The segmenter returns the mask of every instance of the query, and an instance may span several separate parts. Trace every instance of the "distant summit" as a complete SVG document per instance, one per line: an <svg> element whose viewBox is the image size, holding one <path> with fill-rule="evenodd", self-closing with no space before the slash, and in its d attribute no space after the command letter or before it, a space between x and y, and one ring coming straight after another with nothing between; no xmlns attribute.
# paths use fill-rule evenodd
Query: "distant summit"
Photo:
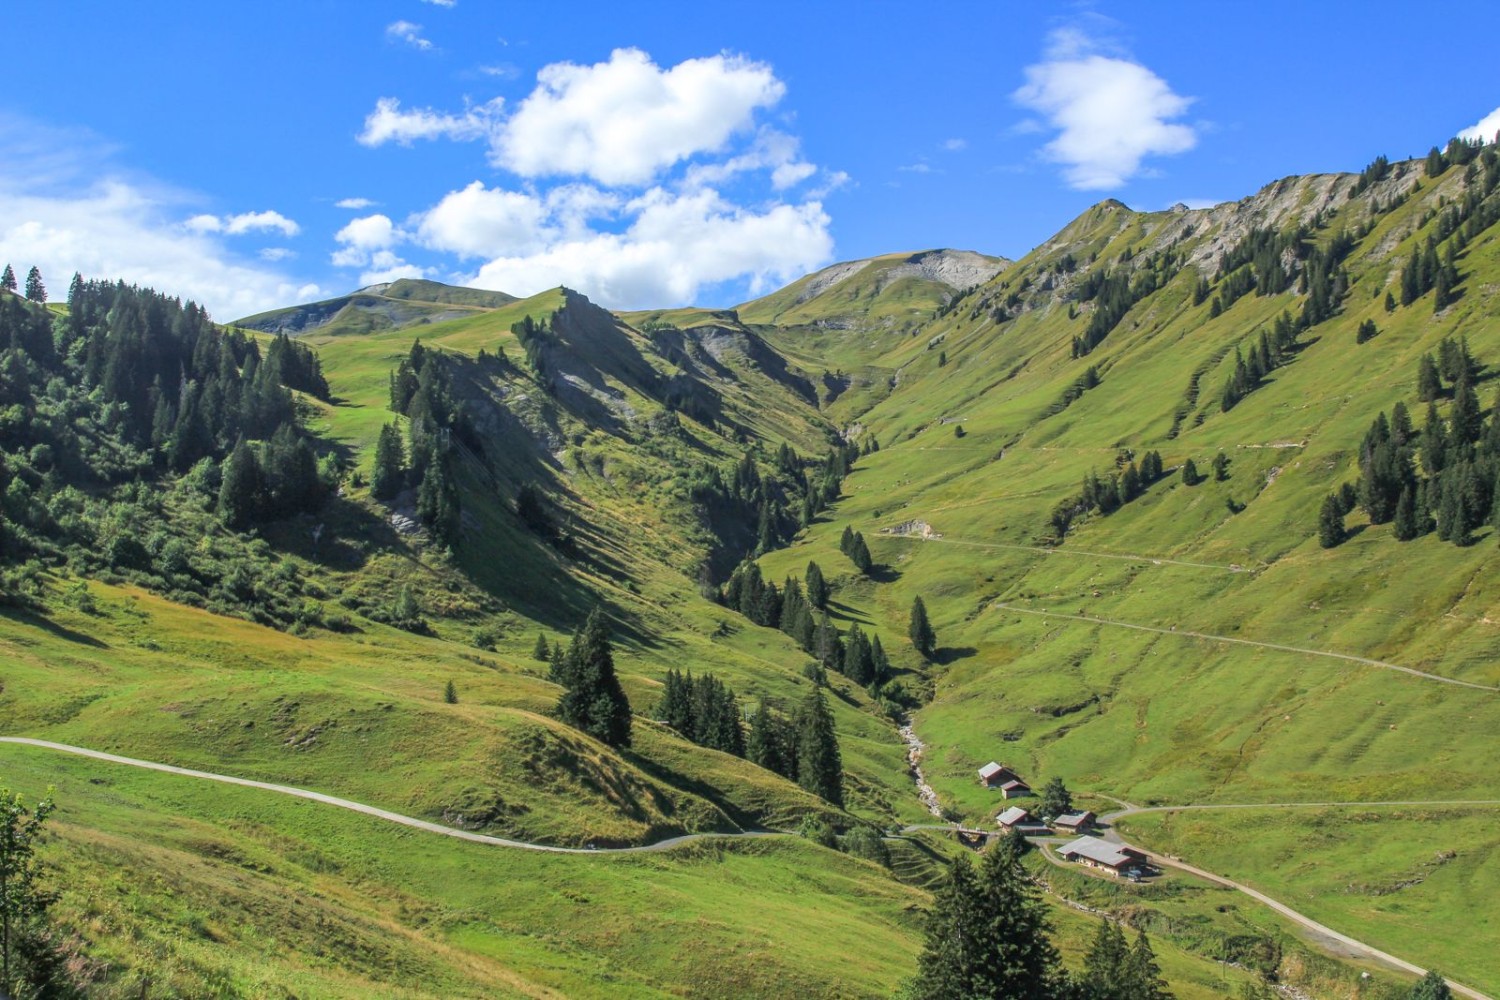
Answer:
<svg viewBox="0 0 1500 1000"><path fill-rule="evenodd" d="M516 301L517 297L505 293L450 285L421 279L401 279L396 281L371 285L346 295L317 302L275 309L235 321L233 325L270 333L284 333L294 336L316 331L325 334L368 333L442 321L499 308Z"/></svg>
<svg viewBox="0 0 1500 1000"><path fill-rule="evenodd" d="M841 328L894 324L918 315L924 317L948 301L955 292L988 281L1011 264L1007 259L965 250L936 249L909 253L895 253L835 264L809 275L776 292L738 307L741 320L750 324L807 325Z"/></svg>

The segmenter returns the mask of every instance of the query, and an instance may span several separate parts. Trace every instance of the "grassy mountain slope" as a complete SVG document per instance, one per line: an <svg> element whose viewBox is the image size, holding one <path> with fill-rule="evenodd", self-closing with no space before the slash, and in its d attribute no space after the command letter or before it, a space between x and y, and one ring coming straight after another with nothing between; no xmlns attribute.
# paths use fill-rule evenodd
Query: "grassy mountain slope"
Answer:
<svg viewBox="0 0 1500 1000"><path fill-rule="evenodd" d="M880 633L904 687L932 693L916 716L929 776L952 815L987 824L997 803L972 781L975 766L1000 758L1036 781L1060 775L1090 803L1500 797L1489 743L1500 695L1314 652L1383 660L1480 685L1495 685L1490 528L1464 548L1427 536L1402 544L1353 513L1343 545L1318 547L1318 505L1357 472L1358 445L1375 414L1413 396L1417 360L1447 336L1466 335L1486 377L1499 362L1496 226L1464 247L1457 301L1434 317L1431 292L1387 314L1382 296L1450 207L1479 181L1457 166L1430 180L1412 163L1365 187L1347 174L1285 180L1241 202L1195 212L1139 213L1106 201L1018 263L945 250L841 264L740 309L611 314L564 288L523 300L409 281L241 322L260 330L295 330L319 352L328 398L296 397L309 433L352 474L324 508L234 533L211 527L212 499L173 479L163 515L205 529L187 558L196 569L241 562L256 594L295 583L303 612L286 632L183 605L153 572L56 561L32 566L33 602L0 611L3 730L320 789L433 820L554 843L636 843L679 831L922 822L899 736L880 699L835 672L827 676L845 772L847 813L745 760L695 746L648 718L668 669L715 673L750 706L763 696L789 708L811 689L809 657L788 638L714 602L710 585L758 544L755 510L735 508L710 486L747 456L768 476L782 444L808 469L844 437L880 444L857 460L836 503L799 532L785 524L759 563L777 583L817 559L834 587L834 621ZM89 767L7 747L7 773L32 794L55 780L66 803L58 863L77 886L65 903L68 928L120 962L109 988L130 992L132 968L162 964L176 993L359 995L390 984L413 995L734 995L795 984L795 992L886 995L912 968L934 868L918 846L900 845L894 873L800 842L727 843L642 859L565 861L436 842L309 806L123 773L88 784ZM417 525L415 487L378 502L367 488L381 426L410 423L391 409L391 378L417 338L439 358L458 419L450 429L462 514L451 553ZM1279 924L1189 881L1109 889L1041 863L1058 893L1149 922L1179 996L1214 996L1224 941L1275 942ZM549 717L560 691L531 647L566 637L596 605L611 618L621 681L637 713L634 747L614 751ZM1219 392L1264 329L1307 303L1297 277L1342 228L1354 232L1333 314L1304 329L1261 383L1226 411ZM1285 290L1231 297L1218 263L1257 231L1308 224ZM1158 449L1170 474L1112 514L1078 513L1060 537L1050 515L1088 474L1117 468ZM1372 942L1486 986L1494 970L1369 919ZM931 610L942 649L930 665L900 639L914 596ZM1076 346L1113 301L1109 274L1139 291L1083 358ZM882 570L861 576L837 550L845 526L862 530ZM1334 927L1363 902L1301 879ZM1092 921L1058 908L1064 949L1076 964ZM404 591L415 595L424 635L385 625ZM108 872L126 863L153 873L117 903ZM520 515L523 488L539 491L542 527ZM1129 828L1152 847L1176 834L1143 821ZM882 533L917 520L943 537ZM1205 476L1190 486L1174 470L1191 457ZM306 917L284 901L301 893L323 908ZM1231 644L1187 632L1304 649ZM1465 863L1490 880L1489 855ZM1208 474L1223 450L1228 478ZM1354 343L1366 319L1379 335Z"/></svg>
<svg viewBox="0 0 1500 1000"><path fill-rule="evenodd" d="M883 444L854 475L836 516L790 549L763 560L771 578L809 559L841 565L835 541L846 523L862 530L893 583L850 582L837 593L854 618L898 624L919 593L932 611L942 647L934 701L917 715L935 785L957 813L979 820L997 806L973 781L974 767L998 758L1030 775L1140 802L1229 802L1497 797L1496 745L1487 736L1500 720L1500 696L1337 658L1188 637L1188 632L1378 659L1489 687L1498 685L1493 529L1483 528L1462 548L1428 535L1404 543L1357 511L1346 519L1351 539L1330 550L1318 546L1318 509L1326 494L1359 477L1358 448L1373 418L1402 400L1417 413L1417 361L1447 337L1465 337L1481 365L1480 390L1488 411L1500 337L1495 321L1500 232L1491 225L1458 253L1459 297L1434 315L1432 292L1388 313L1383 303L1407 261L1442 224L1440 214L1482 183L1483 173L1454 166L1432 179L1408 162L1362 192L1353 174L1286 179L1243 201L1196 212L1135 213L1114 202L1096 207L882 360L901 363L902 379L888 396L857 417ZM1210 316L1225 285L1216 263L1257 227L1276 229L1312 223L1315 248L1342 230L1362 232L1342 264L1349 282L1336 315L1303 331L1286 360L1227 412L1219 402L1238 348L1246 353L1285 309L1297 316L1308 298L1297 290L1242 297ZM1092 470L1105 475L1157 448L1169 474L1111 515L1087 514L1059 541L1048 515ZM1132 306L1086 358L1069 349L1100 306L1075 295L1096 271L1143 274L1155 259L1164 280ZM1494 988L1493 971L1400 936L1395 925L1371 925L1373 941ZM1319 903L1335 925L1365 898L1326 889ZM879 534L912 520L928 523L941 540ZM1175 470L1191 457L1204 479L1189 487ZM1215 481L1208 463L1223 451L1228 479ZM1378 885L1382 855L1370 854L1365 879ZM1210 297L1193 304L1198 279L1213 280ZM1356 329L1368 319L1379 334L1357 344ZM1090 367L1100 384L1073 391Z"/></svg>
<svg viewBox="0 0 1500 1000"><path fill-rule="evenodd" d="M372 285L347 295L313 303L271 310L235 321L234 326L270 333L307 334L315 331L327 335L372 332L434 323L500 308L515 301L517 297L498 292L451 286L437 282L417 279L400 279L393 282Z"/></svg>
<svg viewBox="0 0 1500 1000"><path fill-rule="evenodd" d="M899 373L885 358L930 322L932 316L965 290L989 280L1011 264L1006 259L967 251L945 249L906 254L902 253L840 263L806 276L779 291L737 307L737 316L808 370L819 372L819 396L831 415L841 420L883 396Z"/></svg>

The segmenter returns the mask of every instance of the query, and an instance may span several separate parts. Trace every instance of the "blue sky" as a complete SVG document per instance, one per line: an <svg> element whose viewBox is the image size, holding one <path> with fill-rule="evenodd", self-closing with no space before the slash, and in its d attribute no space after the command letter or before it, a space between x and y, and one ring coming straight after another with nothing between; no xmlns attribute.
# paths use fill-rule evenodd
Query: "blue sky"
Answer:
<svg viewBox="0 0 1500 1000"><path fill-rule="evenodd" d="M1105 196L1148 210L1237 199L1286 174L1358 169L1379 153L1404 158L1484 121L1487 139L1500 127L1500 77L1480 48L1464 56L1465 41L1500 38L1500 6L1454 3L1417 17L1406 4L1204 3L482 3L477 0L129 5L64 1L9 10L0 89L0 256L22 271L35 262L58 293L71 273L124 278L205 302L219 320L409 274L529 294L564 282L613 307L734 304L834 260L947 245L1018 257Z"/></svg>

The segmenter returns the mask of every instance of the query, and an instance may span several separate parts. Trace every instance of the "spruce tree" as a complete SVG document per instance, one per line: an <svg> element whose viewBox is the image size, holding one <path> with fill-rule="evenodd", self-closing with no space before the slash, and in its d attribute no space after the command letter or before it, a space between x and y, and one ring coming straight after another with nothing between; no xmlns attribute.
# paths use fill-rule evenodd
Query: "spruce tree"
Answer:
<svg viewBox="0 0 1500 1000"><path fill-rule="evenodd" d="M1144 929L1138 929L1137 939L1131 949L1126 965L1126 976L1129 1000L1172 1000L1173 995L1162 978L1159 965Z"/></svg>
<svg viewBox="0 0 1500 1000"><path fill-rule="evenodd" d="M1403 488L1398 500L1393 521L1393 532L1396 539L1404 541L1416 538L1420 533L1417 517L1414 492L1410 486Z"/></svg>
<svg viewBox="0 0 1500 1000"><path fill-rule="evenodd" d="M1347 536L1344 525L1344 509L1337 494L1329 494L1325 499L1320 510L1318 530L1320 546L1326 549L1335 547L1343 542Z"/></svg>
<svg viewBox="0 0 1500 1000"><path fill-rule="evenodd" d="M928 915L924 948L919 958L919 972L909 991L910 1000L946 1000L985 996L975 989L979 963L988 943L978 875L966 854L960 854L951 863L947 877L935 894L933 910Z"/></svg>
<svg viewBox="0 0 1500 1000"><path fill-rule="evenodd" d="M44 304L47 300L47 294L39 269L34 265L28 272L25 285L25 298L33 303Z"/></svg>
<svg viewBox="0 0 1500 1000"><path fill-rule="evenodd" d="M1002 844L986 853L976 873L964 855L954 861L948 881L938 893L912 994L916 1000L933 1000L962 997L966 1000L1052 1000L1068 991L1057 950L1051 942L1045 907L1014 853Z"/></svg>
<svg viewBox="0 0 1500 1000"><path fill-rule="evenodd" d="M872 684L877 688L884 685L891 677L892 671L890 663L878 635L873 635L871 643Z"/></svg>
<svg viewBox="0 0 1500 1000"><path fill-rule="evenodd" d="M925 605L921 597L917 595L911 608L908 634L913 646L924 658L931 659L935 651L936 635L930 623Z"/></svg>
<svg viewBox="0 0 1500 1000"><path fill-rule="evenodd" d="M1211 463L1211 467L1216 481L1225 481L1229 478L1228 473L1228 469L1230 462L1227 456L1223 451L1218 451Z"/></svg>
<svg viewBox="0 0 1500 1000"><path fill-rule="evenodd" d="M830 595L830 591L820 567L816 562L810 561L807 566L805 577L806 593L807 602L813 607L821 610L825 608Z"/></svg>
<svg viewBox="0 0 1500 1000"><path fill-rule="evenodd" d="M1430 402L1440 398L1443 391L1441 381L1437 367L1430 353L1423 355L1419 362L1418 370L1417 389L1419 401Z"/></svg>
<svg viewBox="0 0 1500 1000"><path fill-rule="evenodd" d="M797 723L797 781L802 787L837 806L843 806L842 762L832 715L821 688L814 686L799 708Z"/></svg>
<svg viewBox="0 0 1500 1000"><path fill-rule="evenodd" d="M16 276L11 266L8 262L4 268L3 273L0 273L0 289L12 293L16 293L18 285Z"/></svg>
<svg viewBox="0 0 1500 1000"><path fill-rule="evenodd" d="M1187 458L1184 463L1181 470L1181 475L1182 481L1185 485L1192 486L1196 485L1200 480L1196 466L1192 458Z"/></svg>
<svg viewBox="0 0 1500 1000"><path fill-rule="evenodd" d="M1118 924L1106 918L1101 917L1094 940L1085 958L1082 984L1090 1000L1124 1000L1128 996L1133 1000L1135 994L1126 992L1131 985L1128 966L1131 955L1130 949Z"/></svg>
<svg viewBox="0 0 1500 1000"><path fill-rule="evenodd" d="M251 525L259 512L263 487L261 471L256 456L244 440L240 439L224 463L218 500L218 513L227 526L235 530L244 530Z"/></svg>
<svg viewBox="0 0 1500 1000"><path fill-rule="evenodd" d="M557 715L563 721L614 747L630 746L631 741L631 715L629 703L616 675L608 628L600 611L596 608L575 636L566 654L560 673L567 686L557 705Z"/></svg>
<svg viewBox="0 0 1500 1000"><path fill-rule="evenodd" d="M401 432L393 425L387 424L382 426L377 439L371 482L371 493L376 499L385 500L396 495L405 484L405 458Z"/></svg>
<svg viewBox="0 0 1500 1000"><path fill-rule="evenodd" d="M444 694L444 701L449 704L456 704L458 701L458 696L456 686L454 681L450 679L446 684Z"/></svg>
<svg viewBox="0 0 1500 1000"><path fill-rule="evenodd" d="M847 554L857 569L863 574L868 575L873 568L872 558L861 532L855 532L852 537L849 550Z"/></svg>

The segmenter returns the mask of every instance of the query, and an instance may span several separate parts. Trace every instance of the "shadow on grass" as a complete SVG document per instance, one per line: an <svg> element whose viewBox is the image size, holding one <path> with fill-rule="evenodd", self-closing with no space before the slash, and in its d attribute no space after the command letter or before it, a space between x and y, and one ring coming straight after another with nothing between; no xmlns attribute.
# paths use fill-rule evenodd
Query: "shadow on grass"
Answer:
<svg viewBox="0 0 1500 1000"><path fill-rule="evenodd" d="M932 662L945 667L959 660L971 657L977 654L977 647L940 647L933 652Z"/></svg>
<svg viewBox="0 0 1500 1000"><path fill-rule="evenodd" d="M35 627L46 631L59 638L75 643L101 649L108 649L109 645L95 637L63 626L42 615L26 609L14 607L0 607L0 618Z"/></svg>

